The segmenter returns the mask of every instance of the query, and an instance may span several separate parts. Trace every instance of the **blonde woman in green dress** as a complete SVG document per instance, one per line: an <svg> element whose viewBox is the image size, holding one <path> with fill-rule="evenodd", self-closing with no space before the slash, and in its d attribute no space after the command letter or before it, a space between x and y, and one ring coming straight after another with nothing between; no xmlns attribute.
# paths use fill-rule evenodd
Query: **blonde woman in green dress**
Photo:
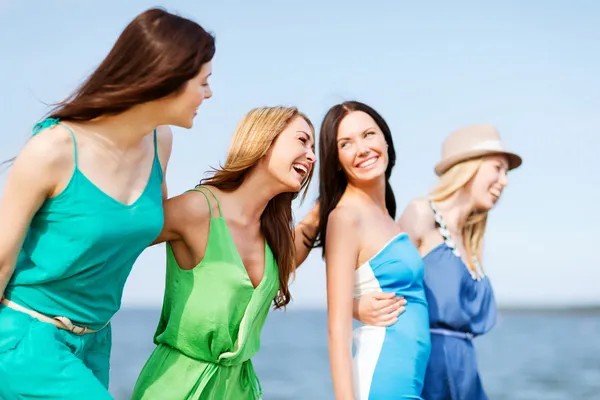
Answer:
<svg viewBox="0 0 600 400"><path fill-rule="evenodd" d="M250 359L259 349L261 332L272 302L276 308L284 308L290 300L288 282L296 267L308 254L309 248L297 252L296 247L302 248L302 226L314 226L314 221L301 222L294 233L292 226L292 201L310 182L315 161L314 146L314 129L309 119L295 108L270 107L251 110L237 126L225 165L192 190L165 202L165 225L156 243L167 242L167 270L163 310L154 340L157 346L141 372L134 390L132 399L188 400L260 399L262 392ZM315 218L312 211L305 219Z"/></svg>

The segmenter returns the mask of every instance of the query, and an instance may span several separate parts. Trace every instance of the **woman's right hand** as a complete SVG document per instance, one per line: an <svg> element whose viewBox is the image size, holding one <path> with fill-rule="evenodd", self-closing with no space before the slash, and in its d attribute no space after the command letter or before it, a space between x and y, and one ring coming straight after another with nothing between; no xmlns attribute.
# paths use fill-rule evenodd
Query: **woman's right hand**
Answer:
<svg viewBox="0 0 600 400"><path fill-rule="evenodd" d="M405 311L407 302L403 297L396 297L394 293L380 292L371 292L364 295L357 299L354 299L353 312L354 318L366 325L385 327L389 326L398 321L398 316Z"/></svg>

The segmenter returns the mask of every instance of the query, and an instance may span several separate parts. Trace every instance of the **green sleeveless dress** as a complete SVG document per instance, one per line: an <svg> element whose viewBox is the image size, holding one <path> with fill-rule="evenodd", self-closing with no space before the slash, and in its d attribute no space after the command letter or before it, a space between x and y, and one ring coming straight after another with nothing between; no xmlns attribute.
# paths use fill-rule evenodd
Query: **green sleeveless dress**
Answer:
<svg viewBox="0 0 600 400"><path fill-rule="evenodd" d="M218 200L211 190L202 186L193 190L204 194L211 210L209 234L204 259L193 270L183 270L178 266L171 247L167 243L167 262L166 283L163 308L154 341L157 346L142 370L135 387L132 399L181 400L185 399L206 400L253 400L261 398L262 390L250 360L260 348L260 335L271 305L279 288L279 276L275 258L265 240L265 266L263 279L255 289L252 284L222 214ZM213 216L211 197L216 201L219 213L217 217Z"/></svg>

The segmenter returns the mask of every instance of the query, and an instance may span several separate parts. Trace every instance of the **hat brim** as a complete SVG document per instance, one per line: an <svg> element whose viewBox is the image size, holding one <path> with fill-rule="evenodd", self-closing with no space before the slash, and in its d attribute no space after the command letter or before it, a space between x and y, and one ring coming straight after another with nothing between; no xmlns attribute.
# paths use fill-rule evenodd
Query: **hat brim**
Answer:
<svg viewBox="0 0 600 400"><path fill-rule="evenodd" d="M476 158L493 155L504 155L508 158L509 171L518 167L522 164L522 158L518 155L514 153L506 151L477 150L476 150L475 150L458 155L449 157L437 163L434 169L436 175L440 176L443 174L453 166L461 162Z"/></svg>

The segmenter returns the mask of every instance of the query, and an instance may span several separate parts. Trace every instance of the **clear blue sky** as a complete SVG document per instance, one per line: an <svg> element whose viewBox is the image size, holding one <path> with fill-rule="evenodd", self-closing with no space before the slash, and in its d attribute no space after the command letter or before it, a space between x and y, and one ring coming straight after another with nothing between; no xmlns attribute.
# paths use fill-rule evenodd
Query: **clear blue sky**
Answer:
<svg viewBox="0 0 600 400"><path fill-rule="evenodd" d="M138 13L156 4L196 20L217 36L217 50L212 81L214 97L203 105L192 131L175 129L174 149L168 177L171 195L192 187L208 167L223 160L233 128L244 113L254 106L283 104L299 106L318 126L327 109L336 102L353 98L368 103L382 113L392 128L399 161L391 179L401 209L413 197L423 195L435 182L433 171L443 136L461 125L488 121L498 126L508 147L524 156L523 168L510 175L510 185L490 219L484 262L502 305L541 305L600 303L600 259L596 248L599 225L600 185L596 162L600 147L600 3L591 0L478 2L474 1L433 2L309 0L293 3L280 1L152 2L139 0L90 2L68 0L54 1L0 0L0 72L2 136L0 159L10 158L21 148L32 125L48 110L44 105L64 98L103 58L124 26ZM164 246L147 250L140 258L126 288L124 305L161 304L164 281ZM317 250L301 268L293 288L295 307L323 307L325 303L324 265ZM295 207L296 217L301 219L311 204ZM315 199L317 184L310 191L309 199Z"/></svg>

